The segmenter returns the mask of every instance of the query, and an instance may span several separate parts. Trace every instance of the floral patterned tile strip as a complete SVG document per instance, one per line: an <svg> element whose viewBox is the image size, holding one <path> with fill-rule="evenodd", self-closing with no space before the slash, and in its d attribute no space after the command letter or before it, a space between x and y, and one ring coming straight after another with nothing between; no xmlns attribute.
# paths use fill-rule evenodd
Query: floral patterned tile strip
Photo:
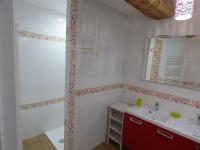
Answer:
<svg viewBox="0 0 200 150"><path fill-rule="evenodd" d="M189 81L182 81L182 86L184 87L196 89L200 89L200 83L199 82Z"/></svg>
<svg viewBox="0 0 200 150"><path fill-rule="evenodd" d="M101 86L90 88L88 88L76 90L75 95L76 96L81 96L91 94L95 94L95 93L107 91L116 89L123 88L123 83L116 83L118 84L107 85Z"/></svg>
<svg viewBox="0 0 200 150"><path fill-rule="evenodd" d="M178 96L173 95L166 93L161 92L153 90L151 90L135 86L127 84L120 83L116 83L116 84L109 85L105 85L101 86L88 88L80 89L75 90L74 94L75 97L98 93L112 90L117 89L124 88L130 91L131 91L145 95L151 96L157 98L159 98L165 100L191 106L196 108L200 108L200 101L196 100L194 100ZM50 105L59 103L64 102L64 98L59 98L57 99L52 99L35 103L26 104L21 106L21 110L25 110L32 109L36 108Z"/></svg>
<svg viewBox="0 0 200 150"><path fill-rule="evenodd" d="M44 34L37 33L26 31L18 31L17 34L18 32L18 36L25 38L29 38L34 39L44 40L58 42L65 42L65 38L58 37L56 36L52 36Z"/></svg>
<svg viewBox="0 0 200 150"><path fill-rule="evenodd" d="M65 99L64 97L61 98L51 99L44 101L34 103L26 104L21 106L21 110L24 110L22 111L32 109L40 107L47 106L60 103L63 103Z"/></svg>
<svg viewBox="0 0 200 150"><path fill-rule="evenodd" d="M178 103L190 106L197 108L200 108L200 101L196 100L192 100L187 98L182 97L173 95L166 93L161 92L153 90L146 89L139 87L127 84L124 84L124 88L131 91L142 94L150 96L157 98L164 99L162 100L167 100L169 101Z"/></svg>

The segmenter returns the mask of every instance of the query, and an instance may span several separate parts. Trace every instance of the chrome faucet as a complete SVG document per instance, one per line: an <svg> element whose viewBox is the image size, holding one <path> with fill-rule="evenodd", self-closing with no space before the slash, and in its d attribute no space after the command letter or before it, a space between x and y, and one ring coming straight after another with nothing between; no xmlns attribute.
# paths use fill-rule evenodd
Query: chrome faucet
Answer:
<svg viewBox="0 0 200 150"><path fill-rule="evenodd" d="M157 101L154 106L154 111L158 111L159 109L159 103Z"/></svg>

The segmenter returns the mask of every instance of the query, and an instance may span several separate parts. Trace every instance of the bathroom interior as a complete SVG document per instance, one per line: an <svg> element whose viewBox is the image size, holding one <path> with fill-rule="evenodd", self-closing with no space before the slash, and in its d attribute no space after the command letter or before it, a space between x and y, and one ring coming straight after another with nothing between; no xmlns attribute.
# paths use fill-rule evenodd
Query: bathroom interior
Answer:
<svg viewBox="0 0 200 150"><path fill-rule="evenodd" d="M0 110L0 150L106 150L200 150L200 66L200 51L198 46L200 41L200 0L70 0L1 0L0 5L0 20L6 20L0 23Z"/></svg>

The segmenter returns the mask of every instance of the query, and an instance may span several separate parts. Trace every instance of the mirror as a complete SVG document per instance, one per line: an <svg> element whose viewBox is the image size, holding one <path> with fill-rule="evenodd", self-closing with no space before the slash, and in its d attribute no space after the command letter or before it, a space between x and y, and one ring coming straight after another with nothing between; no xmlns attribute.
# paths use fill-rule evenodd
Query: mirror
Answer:
<svg viewBox="0 0 200 150"><path fill-rule="evenodd" d="M176 37L162 36L156 37L149 39L145 53L145 80L154 82L159 83L171 85L187 88L200 90L200 36L190 35L192 36Z"/></svg>

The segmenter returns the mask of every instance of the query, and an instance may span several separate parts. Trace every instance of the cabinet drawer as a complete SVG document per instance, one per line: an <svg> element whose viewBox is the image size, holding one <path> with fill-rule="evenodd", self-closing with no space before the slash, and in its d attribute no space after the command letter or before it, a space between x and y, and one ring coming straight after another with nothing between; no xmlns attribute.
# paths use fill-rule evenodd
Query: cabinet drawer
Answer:
<svg viewBox="0 0 200 150"><path fill-rule="evenodd" d="M137 117L127 114L125 114L125 119L127 122L126 123L131 126L143 126L144 124L144 120L141 119Z"/></svg>

